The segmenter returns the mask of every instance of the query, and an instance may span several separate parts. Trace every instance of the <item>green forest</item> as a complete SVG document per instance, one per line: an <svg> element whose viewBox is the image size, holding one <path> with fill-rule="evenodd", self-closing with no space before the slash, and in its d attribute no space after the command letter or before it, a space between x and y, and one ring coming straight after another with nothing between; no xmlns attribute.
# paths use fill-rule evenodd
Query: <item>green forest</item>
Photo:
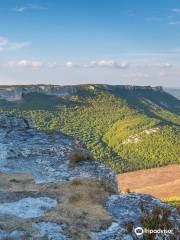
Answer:
<svg viewBox="0 0 180 240"><path fill-rule="evenodd" d="M33 93L25 95L21 101L15 102L7 102L0 99L0 111L15 115L34 119L36 128L46 131L50 133L55 130L59 130L66 134L72 135L81 139L91 151L95 159L104 163L114 169L117 173L162 166L174 163L180 163L179 149L180 143L180 133L179 100L163 91L157 91L142 89L132 90L134 89L121 89L115 88L111 90L106 89L98 85L92 89L87 86L79 87L77 94L60 97L50 96L38 93Z"/></svg>

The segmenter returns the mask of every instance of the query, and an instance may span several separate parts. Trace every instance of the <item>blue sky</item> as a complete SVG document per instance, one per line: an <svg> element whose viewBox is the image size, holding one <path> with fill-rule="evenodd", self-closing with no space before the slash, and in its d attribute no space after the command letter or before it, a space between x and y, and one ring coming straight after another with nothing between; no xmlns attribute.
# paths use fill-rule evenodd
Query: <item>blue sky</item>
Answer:
<svg viewBox="0 0 180 240"><path fill-rule="evenodd" d="M1 1L0 8L0 84L23 84L40 83L63 84L92 83L126 84L149 85L160 85L172 87L180 87L180 0L133 0L7 0Z"/></svg>

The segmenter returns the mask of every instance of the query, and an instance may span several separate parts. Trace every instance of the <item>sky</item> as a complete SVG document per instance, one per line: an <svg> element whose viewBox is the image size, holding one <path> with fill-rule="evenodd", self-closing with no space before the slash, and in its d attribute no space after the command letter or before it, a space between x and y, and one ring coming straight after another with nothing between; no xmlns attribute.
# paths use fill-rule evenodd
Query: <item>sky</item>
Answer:
<svg viewBox="0 0 180 240"><path fill-rule="evenodd" d="M63 85L91 83L146 85L170 87L180 87L180 0L2 0L0 3L0 84L56 84Z"/></svg>

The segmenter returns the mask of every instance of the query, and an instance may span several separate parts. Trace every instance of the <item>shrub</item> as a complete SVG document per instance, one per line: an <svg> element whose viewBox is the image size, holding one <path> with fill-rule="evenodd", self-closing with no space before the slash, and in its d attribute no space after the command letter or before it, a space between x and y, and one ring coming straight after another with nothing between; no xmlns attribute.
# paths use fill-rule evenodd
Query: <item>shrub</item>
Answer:
<svg viewBox="0 0 180 240"><path fill-rule="evenodd" d="M131 222L126 222L125 225L125 229L126 229L128 233L132 233L133 231L134 223L130 221Z"/></svg>
<svg viewBox="0 0 180 240"><path fill-rule="evenodd" d="M89 152L82 151L78 150L74 150L70 155L69 159L70 159L69 165L72 166L73 166L80 162L90 160L92 159L92 157Z"/></svg>
<svg viewBox="0 0 180 240"><path fill-rule="evenodd" d="M10 179L10 182L13 183L20 183L20 180L16 179L17 178L14 178Z"/></svg>
<svg viewBox="0 0 180 240"><path fill-rule="evenodd" d="M171 213L171 212L168 208L156 206L152 211L153 212L148 212L145 210L144 209L144 214L140 219L141 223L143 227L143 228L150 229L159 229L163 230L164 229L168 229L166 230L172 229L172 224L170 220L169 220ZM156 233L152 233L154 234L145 234L143 239L148 240L152 240L156 239Z"/></svg>
<svg viewBox="0 0 180 240"><path fill-rule="evenodd" d="M82 185L82 183L81 179L75 178L77 179L73 179L71 182L72 185L74 186L78 186Z"/></svg>
<svg viewBox="0 0 180 240"><path fill-rule="evenodd" d="M126 190L126 193L131 193L131 191L128 187Z"/></svg>

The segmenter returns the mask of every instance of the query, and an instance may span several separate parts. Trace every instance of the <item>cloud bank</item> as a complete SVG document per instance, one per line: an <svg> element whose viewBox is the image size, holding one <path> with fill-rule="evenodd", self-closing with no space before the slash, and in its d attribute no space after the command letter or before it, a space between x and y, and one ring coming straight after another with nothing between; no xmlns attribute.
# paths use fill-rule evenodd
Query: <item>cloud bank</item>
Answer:
<svg viewBox="0 0 180 240"><path fill-rule="evenodd" d="M7 37L1 36L0 37L0 52L2 52L16 50L24 48L30 45L30 43L28 42L14 42L10 41Z"/></svg>

